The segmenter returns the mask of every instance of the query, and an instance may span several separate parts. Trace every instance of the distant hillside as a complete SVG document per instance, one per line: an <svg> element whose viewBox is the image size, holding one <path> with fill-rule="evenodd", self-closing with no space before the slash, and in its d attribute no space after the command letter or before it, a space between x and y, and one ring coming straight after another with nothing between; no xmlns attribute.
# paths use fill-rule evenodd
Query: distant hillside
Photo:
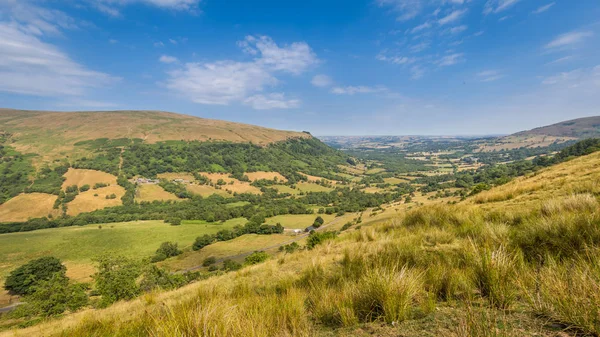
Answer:
<svg viewBox="0 0 600 337"><path fill-rule="evenodd" d="M538 135L557 137L569 137L581 139L586 138L596 137L600 136L600 116L581 118L558 123L547 126L535 128L531 130L519 132L512 135L518 137Z"/></svg>
<svg viewBox="0 0 600 337"><path fill-rule="evenodd" d="M36 153L46 161L66 156L74 156L74 143L102 138L115 139L127 138L134 139L142 139L144 143L153 143L170 140L197 140L201 141L218 140L236 142L249 142L262 145L293 138L311 138L307 133L283 131L244 124L196 117L166 112L152 111L108 111L86 112L53 112L0 109L0 134L9 137L8 143L21 153Z"/></svg>

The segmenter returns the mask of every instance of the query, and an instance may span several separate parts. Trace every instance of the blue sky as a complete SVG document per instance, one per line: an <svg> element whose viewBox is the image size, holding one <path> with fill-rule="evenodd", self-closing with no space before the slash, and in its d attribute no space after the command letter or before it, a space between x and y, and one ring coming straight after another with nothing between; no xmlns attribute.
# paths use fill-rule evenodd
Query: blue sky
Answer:
<svg viewBox="0 0 600 337"><path fill-rule="evenodd" d="M600 2L596 0L300 0L227 0L0 0L0 106L24 109L64 110L163 110L284 129L306 130L318 135L399 135L403 134L440 135L476 135L509 133L577 117L600 115Z"/></svg>

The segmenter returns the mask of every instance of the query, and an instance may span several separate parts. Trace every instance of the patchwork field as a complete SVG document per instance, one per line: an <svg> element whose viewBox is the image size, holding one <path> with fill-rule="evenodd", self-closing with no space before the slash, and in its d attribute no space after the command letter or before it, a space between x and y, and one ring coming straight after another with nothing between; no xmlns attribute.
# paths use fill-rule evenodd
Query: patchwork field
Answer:
<svg viewBox="0 0 600 337"><path fill-rule="evenodd" d="M274 186L269 186L270 188L274 188L280 193L288 193L294 195L296 195L300 193L301 192L297 189L294 189L286 185L272 185Z"/></svg>
<svg viewBox="0 0 600 337"><path fill-rule="evenodd" d="M384 178L384 182L387 183L394 185L400 184L401 183L405 183L409 182L409 180L401 178L392 177L390 178Z"/></svg>
<svg viewBox="0 0 600 337"><path fill-rule="evenodd" d="M227 193L227 191L222 189L217 189L211 186L207 185L190 184L186 184L185 186L188 191L194 194L201 195L199 196L207 197L214 194L220 195L226 197L231 197L231 194Z"/></svg>
<svg viewBox="0 0 600 337"><path fill-rule="evenodd" d="M270 180L274 180L274 178L277 178L277 180L283 182L287 182L287 180L284 176L277 172L268 172L261 171L257 172L248 172L244 174L252 181L261 180L261 179Z"/></svg>
<svg viewBox="0 0 600 337"><path fill-rule="evenodd" d="M95 189L91 189L87 191L79 193L74 200L68 203L67 215L75 216L80 213L89 212L99 209L102 209L107 207L118 206L122 204L121 198L125 193L125 189L118 185L114 184L106 187ZM108 199L107 196L111 196L113 194L117 197L113 199Z"/></svg>
<svg viewBox="0 0 600 337"><path fill-rule="evenodd" d="M87 184L92 187L97 183L103 183L113 185L117 185L117 177L108 173L103 172L94 170L80 169L69 168L67 172L64 176L66 179L63 183L62 187L64 189L68 186L76 185L80 187Z"/></svg>
<svg viewBox="0 0 600 337"><path fill-rule="evenodd" d="M326 187L313 183L309 183L301 182L296 185L298 190L302 192L329 192L333 190L333 188Z"/></svg>
<svg viewBox="0 0 600 337"><path fill-rule="evenodd" d="M27 194L21 194L9 200L0 206L0 222L25 221L30 218L35 218L47 216L51 214L54 216L60 215L60 211L52 208L57 197L56 195L41 193L29 193Z"/></svg>
<svg viewBox="0 0 600 337"><path fill-rule="evenodd" d="M208 178L211 182L215 184L220 180L222 179L225 183L229 184L231 183L240 182L236 179L230 177L229 174L223 173L215 173L203 172L199 172L199 174Z"/></svg>
<svg viewBox="0 0 600 337"><path fill-rule="evenodd" d="M300 215L281 215L273 217L266 219L266 223L273 225L279 223L287 229L304 229L312 225L317 216L321 216L325 221L326 223L334 219L336 215L318 214L302 214Z"/></svg>
<svg viewBox="0 0 600 337"><path fill-rule="evenodd" d="M153 184L142 184L137 187L135 199L140 202L144 201L151 202L157 200L161 201L170 200L181 200L175 195L164 190L161 186Z"/></svg>
<svg viewBox="0 0 600 337"><path fill-rule="evenodd" d="M215 233L222 229L230 229L237 225L243 225L247 220L242 218L230 220L222 224L216 223L207 223L203 221L184 222L179 226L173 226L166 224L162 221L141 221L122 223L117 223L100 225L93 225L47 229L28 232L13 233L0 235L0 279L4 279L11 270L33 259L44 256L52 255L72 264L74 270L70 271L81 277L86 276L81 274L81 269L90 270L92 259L103 253L114 253L140 259L151 256L162 242L169 241L177 242L181 248L189 248L197 236Z"/></svg>

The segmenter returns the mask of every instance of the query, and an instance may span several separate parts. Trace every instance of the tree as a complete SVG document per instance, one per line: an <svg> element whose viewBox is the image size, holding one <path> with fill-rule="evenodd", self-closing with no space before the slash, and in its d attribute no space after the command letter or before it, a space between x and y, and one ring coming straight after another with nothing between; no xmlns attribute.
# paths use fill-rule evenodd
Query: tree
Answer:
<svg viewBox="0 0 600 337"><path fill-rule="evenodd" d="M318 228L322 225L323 225L324 221L324 219L320 216L319 216L314 220L313 225L313 227Z"/></svg>
<svg viewBox="0 0 600 337"><path fill-rule="evenodd" d="M216 263L216 258L211 256L204 259L202 264L205 268L206 267L210 266Z"/></svg>
<svg viewBox="0 0 600 337"><path fill-rule="evenodd" d="M260 263L266 261L269 257L269 256L266 252L260 251L258 251L253 253L245 258L245 264L250 265L252 265Z"/></svg>
<svg viewBox="0 0 600 337"><path fill-rule="evenodd" d="M43 316L52 316L61 314L67 310L73 312L88 304L88 297L86 293L86 285L77 283L71 285L68 278L62 272L57 272L52 275L50 279L40 281L32 288L33 292L29 295L25 296L25 301L33 310L36 313Z"/></svg>
<svg viewBox="0 0 600 337"><path fill-rule="evenodd" d="M142 271L139 263L122 256L113 256L107 255L98 259L98 271L94 276L97 290L102 296L101 305L108 305L117 301L131 299L137 296L140 292L140 288L136 282Z"/></svg>
<svg viewBox="0 0 600 337"><path fill-rule="evenodd" d="M308 249L312 249L316 246L327 240L333 239L337 237L337 233L332 231L324 232L316 232L312 231L308 237L307 241L306 246Z"/></svg>
<svg viewBox="0 0 600 337"><path fill-rule="evenodd" d="M172 217L168 219L165 221L171 225L176 226L177 226L181 225L182 219L178 217Z"/></svg>
<svg viewBox="0 0 600 337"><path fill-rule="evenodd" d="M238 270L242 268L242 265L239 263L235 261L228 259L227 259L223 261L223 268L221 268L225 271L234 271Z"/></svg>
<svg viewBox="0 0 600 337"><path fill-rule="evenodd" d="M170 257L176 256L182 254L182 253L181 249L180 251L177 243L169 242L163 242L157 250L154 256L151 261L153 262L157 262L162 261Z"/></svg>
<svg viewBox="0 0 600 337"><path fill-rule="evenodd" d="M56 272L64 275L66 271L66 267L62 264L60 260L54 257L43 257L32 261L12 271L7 278L5 282L4 288L13 294L22 295L26 295L33 292L33 287L37 285L40 281L46 281L53 277Z"/></svg>
<svg viewBox="0 0 600 337"><path fill-rule="evenodd" d="M82 186L79 189L80 192L84 192L89 190L90 189L90 185L86 184Z"/></svg>
<svg viewBox="0 0 600 337"><path fill-rule="evenodd" d="M211 244L215 241L215 239L214 235L210 235L206 234L200 237L197 237L193 245L192 249L195 251L199 250Z"/></svg>
<svg viewBox="0 0 600 337"><path fill-rule="evenodd" d="M182 286L187 283L185 276L181 274L172 274L168 271L162 268L158 268L158 267L154 265L150 265L144 270L142 279L140 283L140 287L142 291L147 292L158 288L162 289L167 290L178 288Z"/></svg>

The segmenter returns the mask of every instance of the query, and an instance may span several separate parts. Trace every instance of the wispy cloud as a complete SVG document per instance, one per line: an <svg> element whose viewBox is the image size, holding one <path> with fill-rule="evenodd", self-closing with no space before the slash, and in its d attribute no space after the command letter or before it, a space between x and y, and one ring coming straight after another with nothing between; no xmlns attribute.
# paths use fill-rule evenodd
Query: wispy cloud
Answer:
<svg viewBox="0 0 600 337"><path fill-rule="evenodd" d="M386 87L382 86L372 87L368 86L348 86L344 87L336 87L331 90L332 93L340 95L352 95L359 94L378 93L387 92L389 91Z"/></svg>
<svg viewBox="0 0 600 337"><path fill-rule="evenodd" d="M499 13L506 10L510 8L519 2L521 0L488 0L485 5L483 13L486 15L493 13Z"/></svg>
<svg viewBox="0 0 600 337"><path fill-rule="evenodd" d="M438 20L439 25L444 25L449 24L455 22L461 18L467 11L466 9L461 9L463 10L455 10L446 16Z"/></svg>
<svg viewBox="0 0 600 337"><path fill-rule="evenodd" d="M300 100L296 99L287 99L283 93L273 93L265 95L260 94L251 96L247 98L243 101L243 104L248 105L257 110L282 109L287 109L296 108L300 106Z"/></svg>
<svg viewBox="0 0 600 337"><path fill-rule="evenodd" d="M484 82L490 82L498 80L504 77L502 73L497 70L487 70L477 73L476 75L479 81Z"/></svg>
<svg viewBox="0 0 600 337"><path fill-rule="evenodd" d="M458 34L463 32L467 30L468 28L468 26L466 25L462 25L454 27L453 27L449 30L451 34Z"/></svg>
<svg viewBox="0 0 600 337"><path fill-rule="evenodd" d="M568 33L562 34L558 36L553 40L546 45L545 48L548 49L562 48L571 46L579 44L585 39L594 35L591 31L574 31Z"/></svg>
<svg viewBox="0 0 600 337"><path fill-rule="evenodd" d="M534 14L540 14L547 11L553 6L555 5L555 2L552 2L550 3L539 7L535 10L531 12Z"/></svg>
<svg viewBox="0 0 600 337"><path fill-rule="evenodd" d="M175 57L166 55L162 55L159 59L160 62L168 64L175 63L179 62L177 61L179 60Z"/></svg>
<svg viewBox="0 0 600 337"><path fill-rule="evenodd" d="M329 76L320 74L319 75L315 75L311 81L311 85L318 87L328 87L332 85L333 83L332 79Z"/></svg>
<svg viewBox="0 0 600 337"><path fill-rule="evenodd" d="M457 64L465 61L464 54L465 53L455 53L448 55L444 56L437 61L438 66L449 66Z"/></svg>
<svg viewBox="0 0 600 337"><path fill-rule="evenodd" d="M427 29L431 28L432 26L430 22L426 22L424 23L419 25L415 27L411 30L411 34L412 32L413 34Z"/></svg>
<svg viewBox="0 0 600 337"><path fill-rule="evenodd" d="M204 63L187 63L181 68L168 72L169 78L166 84L167 88L189 99L195 103L217 105L228 105L235 102L240 102L258 109L265 109L268 105L272 108L289 108L297 106L300 101L285 99L282 93L272 94L261 94L265 89L276 86L280 81L274 76L280 73L286 73L296 75L306 71L309 67L319 62L311 48L304 42L296 42L290 45L279 46L271 38L264 36L248 36L242 41L237 43L246 53L255 57L252 61L242 62L226 60Z"/></svg>
<svg viewBox="0 0 600 337"><path fill-rule="evenodd" d="M566 56L552 61L545 64L546 66L551 65L562 63L567 61L574 58L572 57L574 56Z"/></svg>
<svg viewBox="0 0 600 337"><path fill-rule="evenodd" d="M403 21L411 19L415 17L422 11L425 6L425 0L376 0L379 6L383 6L392 8L398 15L397 19L400 21Z"/></svg>
<svg viewBox="0 0 600 337"><path fill-rule="evenodd" d="M194 13L199 11L200 0L87 0L91 5L101 12L110 16L115 17L121 16L121 8L131 4L139 3L171 10L184 11L189 11Z"/></svg>
<svg viewBox="0 0 600 337"><path fill-rule="evenodd" d="M413 63L415 60L414 58L403 56L388 56L383 52L376 56L376 59L380 61L388 62L393 64L402 65Z"/></svg>

